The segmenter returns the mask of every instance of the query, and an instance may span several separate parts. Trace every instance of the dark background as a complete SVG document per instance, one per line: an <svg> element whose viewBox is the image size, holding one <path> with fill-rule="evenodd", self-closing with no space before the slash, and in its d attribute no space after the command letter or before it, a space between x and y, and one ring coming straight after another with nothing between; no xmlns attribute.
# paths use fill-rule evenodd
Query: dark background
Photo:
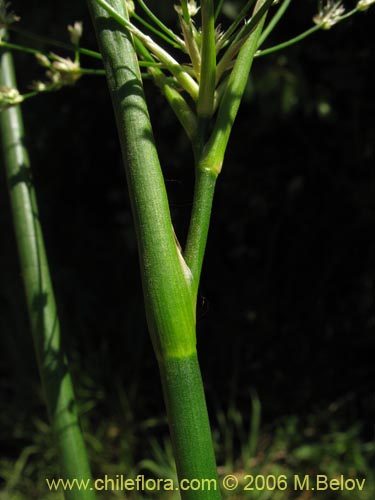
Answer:
<svg viewBox="0 0 375 500"><path fill-rule="evenodd" d="M359 421L365 439L371 436L370 415L374 410L373 385L374 375L374 220L375 61L374 8L277 54L257 59L232 135L218 183L198 302L198 346L208 403L214 426L216 411L233 403L248 419L250 390L256 390L262 406L262 421L266 426L287 415L304 416L332 411L343 428ZM111 106L103 77L84 77L74 88L29 100L23 107L25 126L49 260L62 323L63 334L84 414L93 428L101 422L122 422L126 418L141 422L164 417L157 367L146 330L135 240L125 179ZM0 365L2 399L7 402L7 424L27 419L30 414L44 415L29 333L3 171L0 178L0 315L1 340ZM145 87L178 237L183 243L191 207L193 179L192 155L185 137L159 91L147 82ZM83 47L97 47L84 2L13 1L24 29L67 41L66 26L78 19L84 20ZM308 1L294 5L269 42L281 41L310 27L316 4ZM44 75L32 57L15 54L19 88L25 92L30 82ZM82 67L96 67L96 61L82 58ZM8 439L7 445L14 454L20 445ZM13 41L27 41L14 34ZM156 433L167 432L162 425Z"/></svg>

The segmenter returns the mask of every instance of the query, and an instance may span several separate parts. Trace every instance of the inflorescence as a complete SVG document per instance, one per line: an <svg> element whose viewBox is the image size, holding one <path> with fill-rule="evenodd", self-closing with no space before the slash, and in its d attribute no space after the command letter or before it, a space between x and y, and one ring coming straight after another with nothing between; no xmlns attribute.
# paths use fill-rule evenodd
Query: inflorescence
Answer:
<svg viewBox="0 0 375 500"><path fill-rule="evenodd" d="M365 11L374 4L375 0L359 0L354 8L346 13L342 0L328 0L320 1L317 14L313 18L315 27L288 41L263 50L262 45L269 34L279 21L292 0L250 0L246 1L229 27L225 30L216 22L225 1L219 0L214 11L213 0L202 0L199 4L194 0L182 0L174 7L178 17L180 34L176 33L162 22L150 9L144 0L125 0L125 13L116 12L106 0L95 0L99 5L126 30L132 34L144 78L151 78L162 90L171 104L176 101L176 93L184 95L183 100L199 110L203 84L207 87L207 51L211 40L210 66L211 76L209 82L211 86L212 103L208 110L208 115L212 115L218 106L229 75L240 50L264 16L268 15L270 20L260 41L256 56L265 55L279 50L298 41L318 29L330 29L341 21L360 11ZM47 54L27 47L20 46L7 42L6 31L14 29L13 25L19 21L20 17L10 10L10 4L0 0L0 47L33 53L41 66L45 69L45 79L32 82L31 92L21 95L17 89L0 89L0 110L19 103L37 94L58 90L66 86L72 86L85 74L104 74L104 70L91 70L82 68L80 62L80 54L84 52L100 59L100 54L79 48L83 30L80 21L68 26L71 48L75 55L74 60L54 53ZM181 61L176 59L178 50L182 53ZM273 11L274 4L278 4L277 11ZM138 8L142 11L143 17L137 13ZM168 51L167 44L173 49ZM268 12L272 7L272 15ZM172 94L175 100L169 98Z"/></svg>

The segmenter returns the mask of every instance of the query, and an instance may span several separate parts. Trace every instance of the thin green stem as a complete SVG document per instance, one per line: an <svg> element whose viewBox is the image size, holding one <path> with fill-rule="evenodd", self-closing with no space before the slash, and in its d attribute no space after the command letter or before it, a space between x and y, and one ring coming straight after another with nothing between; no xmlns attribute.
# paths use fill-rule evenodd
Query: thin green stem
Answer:
<svg viewBox="0 0 375 500"><path fill-rule="evenodd" d="M315 25L308 30L295 37L292 38L282 43L272 47L262 50L256 52L255 57L260 57L276 52L293 45L322 29L320 25Z"/></svg>
<svg viewBox="0 0 375 500"><path fill-rule="evenodd" d="M105 75L105 70L103 69L96 69L84 68L80 68L79 72L83 75L96 75L101 76Z"/></svg>
<svg viewBox="0 0 375 500"><path fill-rule="evenodd" d="M176 46L181 46L181 39L158 18L149 8L145 3L143 0L137 0L137 2L153 22L171 39L178 45Z"/></svg>
<svg viewBox="0 0 375 500"><path fill-rule="evenodd" d="M211 211L216 182L216 175L208 171L202 171L199 167L196 171L194 195L193 207L191 217L186 245L184 253L184 258L192 273L193 279L193 293L196 298L199 285L200 277L205 251L210 221Z"/></svg>
<svg viewBox="0 0 375 500"><path fill-rule="evenodd" d="M340 17L337 22L338 23L339 23L349 18L360 11L356 6L355 8L350 11L349 11L341 16Z"/></svg>
<svg viewBox="0 0 375 500"><path fill-rule="evenodd" d="M32 54L33 55L40 54L42 53L38 50L16 44L7 42L2 40L0 40L0 47L12 50L19 51L26 53Z"/></svg>
<svg viewBox="0 0 375 500"><path fill-rule="evenodd" d="M253 14L251 18L238 32L235 36L233 42L234 43L238 42L244 39L251 34L259 22L268 11L272 4L274 0L265 0L261 2L257 1Z"/></svg>
<svg viewBox="0 0 375 500"><path fill-rule="evenodd" d="M263 31L259 39L259 45L257 46L261 46L275 28L282 18L287 10L292 0L284 0L268 24Z"/></svg>
<svg viewBox="0 0 375 500"><path fill-rule="evenodd" d="M260 21L268 11L269 8L272 3L272 0L264 0L264 2L257 1L254 12L249 22L234 36L232 41L220 60L217 66L216 79L216 83L219 83L222 76L230 67L238 53L259 24Z"/></svg>
<svg viewBox="0 0 375 500"><path fill-rule="evenodd" d="M216 47L215 34L214 11L213 0L202 0L201 3L202 25L202 38L201 61L202 70L200 74L199 94L197 106L198 116L202 118L210 118L213 113L214 103L215 84L216 74Z"/></svg>
<svg viewBox="0 0 375 500"><path fill-rule="evenodd" d="M223 6L224 0L219 0L219 1L216 7L215 12L215 23L220 14Z"/></svg>
<svg viewBox="0 0 375 500"><path fill-rule="evenodd" d="M170 85L166 76L158 69L150 68L149 72L157 86L161 89L175 114L179 120L191 142L194 143L197 131L197 118L184 98L174 87Z"/></svg>
<svg viewBox="0 0 375 500"><path fill-rule="evenodd" d="M302 33L286 41L274 46L256 52L255 57L260 57L268 55L277 52L293 45L303 40L313 34L323 29L323 24L317 24L309 29ZM359 11L355 8L343 15L337 20L336 24L337 24L349 18Z"/></svg>
<svg viewBox="0 0 375 500"><path fill-rule="evenodd" d="M262 9L263 17L259 21L253 32L243 46L239 54L225 88L213 132L207 144L198 151L193 208L190 223L184 256L193 276L193 291L196 298L205 250L209 226L216 179L221 169L222 164L227 144L232 127L245 87L251 67L258 41L265 19L265 13ZM263 8L260 0L256 7Z"/></svg>
<svg viewBox="0 0 375 500"><path fill-rule="evenodd" d="M166 35L161 31L157 29L149 23L135 13L134 12L133 16L138 22L144 26L150 31L158 36L169 44L175 48L181 48L181 43L178 43L174 41L171 37Z"/></svg>
<svg viewBox="0 0 375 500"><path fill-rule="evenodd" d="M57 447L62 478L67 479L75 479L90 480L91 474L83 437L80 429L72 382L66 358L62 348L58 315L49 271L36 199L25 142L21 111L18 105L0 112L0 128L8 187L21 269L34 344L48 412ZM0 86L16 87L16 83L11 52L2 51L0 55ZM95 500L94 490L65 490L65 499L70 500Z"/></svg>
<svg viewBox="0 0 375 500"><path fill-rule="evenodd" d="M240 12L236 18L226 31L221 41L221 45L224 46L233 34L237 28L240 23L243 23L244 19L251 7L255 2L257 0L248 0L244 7L242 8Z"/></svg>
<svg viewBox="0 0 375 500"><path fill-rule="evenodd" d="M187 25L190 25L191 20L188 5L188 0L180 0L181 7L184 20Z"/></svg>
<svg viewBox="0 0 375 500"><path fill-rule="evenodd" d="M217 176L221 170L226 148L235 118L244 92L256 50L258 42L266 17L266 13L262 7L270 2L262 0L258 0L256 8L260 7L258 12L263 11L263 17L259 20L257 25L242 47L235 62L223 94L214 128L210 138L204 149L200 159L198 168L211 172Z"/></svg>
<svg viewBox="0 0 375 500"><path fill-rule="evenodd" d="M77 50L81 55L85 55L97 59L102 59L101 54L95 51L88 49L80 47L78 49L73 45L62 42L46 37L32 33L26 30L20 28L16 25L11 25L10 30L21 35L26 38L50 45L55 47L74 52Z"/></svg>

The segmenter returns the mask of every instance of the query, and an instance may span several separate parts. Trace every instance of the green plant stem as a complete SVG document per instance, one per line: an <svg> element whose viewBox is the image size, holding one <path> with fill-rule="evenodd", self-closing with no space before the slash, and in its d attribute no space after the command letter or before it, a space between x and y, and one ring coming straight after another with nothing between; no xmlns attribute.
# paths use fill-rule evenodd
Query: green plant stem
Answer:
<svg viewBox="0 0 375 500"><path fill-rule="evenodd" d="M234 121L245 89L260 35L265 21L266 13L262 17L258 22L254 30L241 48L229 78L219 107L218 114L211 137L205 146L199 162L198 168L202 170L211 172L218 177L221 170L227 145ZM256 7L260 6L258 12L262 10L267 1L258 0Z"/></svg>
<svg viewBox="0 0 375 500"><path fill-rule="evenodd" d="M27 151L24 142L24 132L21 111L18 105L0 112L1 138L15 232L31 327L40 374L44 390L49 417L57 445L62 477L72 479L89 479L91 474L83 438L79 424L72 383L66 359L62 349L58 316L45 249ZM9 52L2 51L0 55L0 86L16 87L12 56ZM65 490L65 497L69 500L95 500L94 491Z"/></svg>
<svg viewBox="0 0 375 500"><path fill-rule="evenodd" d="M225 32L222 39L221 44L225 46L226 43L231 37L237 28L239 24L243 22L248 12L251 7L255 2L255 0L248 0L244 7L241 10L233 22Z"/></svg>
<svg viewBox="0 0 375 500"><path fill-rule="evenodd" d="M191 96L195 102L198 98L199 88L197 83L195 81L187 72L183 70L180 64L166 51L140 30L130 23L130 21L113 8L112 5L105 0L96 0L96 3L104 9L109 15L113 19L120 25L122 26L125 31L129 30L142 43L162 62L175 77L176 79L181 85Z"/></svg>
<svg viewBox="0 0 375 500"><path fill-rule="evenodd" d="M81 68L80 68L79 72L83 75L88 75L101 76L105 75L105 71L102 69Z"/></svg>
<svg viewBox="0 0 375 500"><path fill-rule="evenodd" d="M220 14L223 6L224 0L219 0L215 9L215 23Z"/></svg>
<svg viewBox="0 0 375 500"><path fill-rule="evenodd" d="M324 29L322 24L317 24L299 35L279 44L260 51L256 52L255 57L261 57L282 50L299 42L320 30ZM358 8L355 8L350 11L344 14L338 19L336 24L340 23L345 20L349 18L358 12Z"/></svg>
<svg viewBox="0 0 375 500"><path fill-rule="evenodd" d="M209 118L213 115L216 72L216 49L215 32L214 9L213 0L201 0L202 26L202 39L201 60L201 64L199 92L197 107L198 116L204 119Z"/></svg>
<svg viewBox="0 0 375 500"><path fill-rule="evenodd" d="M275 28L282 18L287 10L292 0L284 0L266 27L263 31L259 39L258 43L258 47L262 45Z"/></svg>
<svg viewBox="0 0 375 500"><path fill-rule="evenodd" d="M209 171L204 171L198 168L196 170L194 196L193 206L186 245L184 255L187 264L192 272L193 280L193 293L196 298L205 251L210 221L211 211L216 181L216 175Z"/></svg>
<svg viewBox="0 0 375 500"><path fill-rule="evenodd" d="M13 50L20 51L26 53L28 53L34 55L36 55L42 53L38 50L23 46L16 44L11 43L1 40L0 43L0 47Z"/></svg>
<svg viewBox="0 0 375 500"><path fill-rule="evenodd" d="M211 480L211 484L215 485L216 489L197 491L180 491L182 500L220 500L221 497L215 462L210 429L203 386L197 354L196 353L188 357L166 359L160 366L161 377L164 382L163 387L164 398L167 403L168 418L179 480L185 479Z"/></svg>
<svg viewBox="0 0 375 500"><path fill-rule="evenodd" d="M216 82L219 82L223 73L228 69L235 59L236 56L240 51L249 39L253 40L253 33L258 31L260 24L263 28L265 17L272 3L272 0L263 0L256 3L252 17L234 36L229 46L221 58L217 65L217 69Z"/></svg>
<svg viewBox="0 0 375 500"><path fill-rule="evenodd" d="M96 0L88 0L107 75L108 87L112 100L124 162L137 237L140 264L148 326L159 365L179 478L192 479L198 477L218 480L201 377L196 355L195 310L191 284L191 273L186 264L175 241L163 176L154 142L147 106L145 102L138 64L131 36L127 30L108 14L108 10L101 7ZM220 491L202 492L189 490L180 492L184 500L220 500ZM126 4L121 0L109 0L108 4L122 16L127 17Z"/></svg>
<svg viewBox="0 0 375 500"><path fill-rule="evenodd" d="M159 30L139 16L135 13L134 12L133 17L136 20L150 31L158 36L172 46L176 48L180 48L181 44L174 41L174 39L168 36L163 32Z"/></svg>
<svg viewBox="0 0 375 500"><path fill-rule="evenodd" d="M143 0L137 0L137 2L152 21L166 34L167 34L170 39L174 40L175 43L179 46L181 45L181 41L177 35L163 23L160 20L148 7Z"/></svg>
<svg viewBox="0 0 375 500"><path fill-rule="evenodd" d="M185 22L188 26L190 24L191 20L188 7L188 0L180 0L183 16Z"/></svg>
<svg viewBox="0 0 375 500"><path fill-rule="evenodd" d="M321 25L315 25L308 30L295 37L275 46L256 52L255 57L259 57L267 55L281 50L295 44L313 34L318 31L322 29Z"/></svg>
<svg viewBox="0 0 375 500"><path fill-rule="evenodd" d="M88 56L97 59L101 59L101 54L95 51L88 49L74 46L74 45L62 42L46 37L36 34L30 32L19 27L15 24L10 26L9 30L12 31L32 40L47 44L58 48L75 52L78 51L79 54Z"/></svg>

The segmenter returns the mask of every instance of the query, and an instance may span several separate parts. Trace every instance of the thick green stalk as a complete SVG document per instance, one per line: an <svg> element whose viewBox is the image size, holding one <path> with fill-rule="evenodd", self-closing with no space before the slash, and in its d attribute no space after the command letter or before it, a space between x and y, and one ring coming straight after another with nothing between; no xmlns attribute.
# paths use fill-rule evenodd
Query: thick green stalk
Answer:
<svg viewBox="0 0 375 500"><path fill-rule="evenodd" d="M79 424L71 377L68 368L67 361L62 349L58 317L39 218L37 205L27 152L24 143L24 132L20 107L16 106L0 112L0 128L5 166L16 238L20 260L20 264L26 295L28 310L38 363L46 400L49 417L57 445L62 478L90 479L91 474L83 438ZM9 52L0 52L0 86L16 87L12 57ZM65 491L65 498L69 500L93 500L95 496L94 491Z"/></svg>
<svg viewBox="0 0 375 500"><path fill-rule="evenodd" d="M107 75L109 89L113 104L123 156L137 237L140 264L148 325L159 364L179 478L191 480L197 477L218 480L201 377L196 355L195 306L191 283L191 273L181 254L175 239L164 181L155 145L139 72L139 67L130 34L122 27L94 0L88 0ZM183 500L220 499L219 491L190 491L181 492ZM124 0L111 0L107 3L122 16L127 16L126 7Z"/></svg>

